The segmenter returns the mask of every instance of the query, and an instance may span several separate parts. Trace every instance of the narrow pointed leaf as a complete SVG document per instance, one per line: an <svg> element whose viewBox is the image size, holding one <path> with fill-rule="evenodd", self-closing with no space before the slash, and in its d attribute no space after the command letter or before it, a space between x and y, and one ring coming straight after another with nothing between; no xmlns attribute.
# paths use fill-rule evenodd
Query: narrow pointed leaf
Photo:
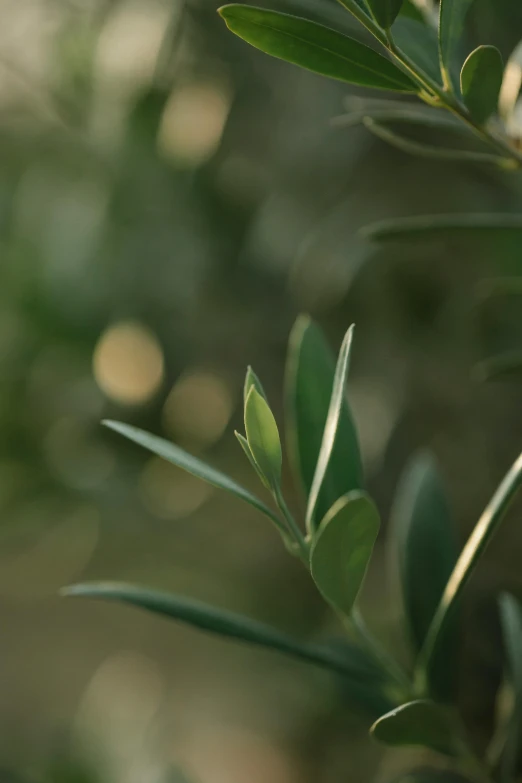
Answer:
<svg viewBox="0 0 522 783"><path fill-rule="evenodd" d="M379 514L374 504L366 494L359 492L352 492L338 500L322 521L311 548L310 559L311 574L318 588L327 601L337 610L347 616L351 613L353 606L363 582L377 536L380 523Z"/></svg>
<svg viewBox="0 0 522 783"><path fill-rule="evenodd" d="M455 728L447 709L428 700L418 700L403 705L380 718L371 728L371 734L378 741L386 745L397 747L404 746L418 746L427 748L446 755L454 756L457 750L455 743Z"/></svg>
<svg viewBox="0 0 522 783"><path fill-rule="evenodd" d="M251 387L254 386L259 394L267 401L267 397L261 382L256 374L253 370L252 367L248 366L246 375L245 379L243 397L245 405Z"/></svg>
<svg viewBox="0 0 522 783"><path fill-rule="evenodd" d="M389 783L471 783L470 779L455 772L443 769L438 769L422 768L403 773Z"/></svg>
<svg viewBox="0 0 522 783"><path fill-rule="evenodd" d="M522 724L522 607L515 597L504 592L500 598L500 612L507 663L507 674L512 687L514 700L507 731L507 737L502 759L503 780L509 781L514 779L521 748Z"/></svg>
<svg viewBox="0 0 522 783"><path fill-rule="evenodd" d="M393 34L396 44L427 74L437 82L441 84L441 76L439 59L437 35L436 31L432 26L426 25L417 10L420 19L402 15L398 18L393 27Z"/></svg>
<svg viewBox="0 0 522 783"><path fill-rule="evenodd" d="M249 447L248 442L244 436L240 432L235 431L234 433L236 438L240 444L251 465L256 473L256 474L266 488L270 489L269 485L267 481L261 472L259 468L254 459Z"/></svg>
<svg viewBox="0 0 522 783"><path fill-rule="evenodd" d="M432 662L437 654L439 645L462 592L496 531L499 527L514 497L522 485L522 453L511 467L482 514L459 557L447 584L425 640L418 662L417 678L421 685Z"/></svg>
<svg viewBox="0 0 522 783"><path fill-rule="evenodd" d="M485 213L480 214L433 215L380 221L364 228L361 233L368 239L378 242L405 241L430 239L440 237L450 237L471 234L487 234L508 233L522 236L522 216L514 214Z"/></svg>
<svg viewBox="0 0 522 783"><path fill-rule="evenodd" d="M281 446L277 424L266 400L253 385L249 391L245 406L245 424L248 446L256 464L272 490L278 489L281 480L282 458Z"/></svg>
<svg viewBox="0 0 522 783"><path fill-rule="evenodd" d="M456 528L436 464L429 454L424 453L417 456L407 468L401 481L392 510L393 552L399 564L399 574L403 603L412 641L417 651L421 649L451 573L458 557L458 547L456 539ZM457 652L457 640L453 625L429 673L430 690L434 696L445 701L451 699L454 694Z"/></svg>
<svg viewBox="0 0 522 783"><path fill-rule="evenodd" d="M332 393L335 371L335 358L321 330L306 316L299 316L290 336L285 376L285 412L288 452L293 469L308 498L311 489L320 450ZM343 396L333 451L317 499L313 525L317 524L340 497L353 490L362 488L363 482L363 472L357 434L350 409L345 396Z"/></svg>
<svg viewBox="0 0 522 783"><path fill-rule="evenodd" d="M484 359L475 366L475 375L479 381L496 381L515 380L519 379L522 373L522 351L518 350L514 350Z"/></svg>
<svg viewBox="0 0 522 783"><path fill-rule="evenodd" d="M417 88L408 76L397 68L393 63L366 45L327 27L298 17L239 4L222 6L219 12L232 32L255 47L268 54L325 76L361 86L403 92L418 92Z"/></svg>
<svg viewBox="0 0 522 783"><path fill-rule="evenodd" d="M346 644L342 651L325 644L302 643L272 627L242 615L219 609L186 597L130 584L114 582L75 584L62 590L63 596L90 598L126 604L151 612L213 634L253 645L268 648L300 659L327 669L355 680L366 687L383 684L378 672L362 659L358 648Z"/></svg>
<svg viewBox="0 0 522 783"><path fill-rule="evenodd" d="M497 110L503 75L503 63L500 51L495 46L479 46L467 58L462 68L461 75L461 90L465 104L474 120L480 124L485 123Z"/></svg>
<svg viewBox="0 0 522 783"><path fill-rule="evenodd" d="M347 332L342 343L335 371L331 397L317 461L312 482L309 493L306 515L306 524L309 531L313 530L316 517L318 499L322 489L325 478L328 473L332 460L340 458L335 452L335 446L339 433L339 424L341 420L342 412L345 408L346 381L348 372L353 333L353 325Z"/></svg>
<svg viewBox="0 0 522 783"><path fill-rule="evenodd" d="M156 455L210 484L226 491L245 501L268 517L280 528L281 524L276 515L258 498L226 475L196 458L174 444L133 426L113 421L103 421L104 425Z"/></svg>
<svg viewBox="0 0 522 783"><path fill-rule="evenodd" d="M366 0L371 12L371 13L375 20L382 28L386 30L390 28L399 14L400 11L403 4L403 0Z"/></svg>
<svg viewBox="0 0 522 783"><path fill-rule="evenodd" d="M451 81L451 73L458 50L459 44L463 37L465 21L473 0L441 0L440 5L439 28L439 44L441 67L448 83Z"/></svg>

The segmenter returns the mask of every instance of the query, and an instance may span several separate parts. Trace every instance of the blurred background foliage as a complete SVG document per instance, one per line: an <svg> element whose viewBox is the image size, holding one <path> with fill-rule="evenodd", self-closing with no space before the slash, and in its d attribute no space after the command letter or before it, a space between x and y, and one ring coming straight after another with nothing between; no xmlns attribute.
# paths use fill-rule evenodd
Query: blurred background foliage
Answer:
<svg viewBox="0 0 522 783"><path fill-rule="evenodd" d="M0 601L2 632L0 663L0 767L26 781L139 783L189 779L203 783L287 783L392 778L404 760L402 754L384 755L365 736L367 721L353 717L339 682L313 668L197 634L130 610L57 598L58 587L75 579L116 578L183 592L273 623L302 637L340 632L303 570L286 555L269 525L247 508L103 431L98 422L107 415L162 433L253 487L257 484L231 432L241 422L241 391L246 363L253 363L279 416L286 339L296 313L306 310L324 327L335 348L350 322L358 324L349 391L360 432L368 482L386 520L400 471L415 448L429 446L439 458L463 539L522 443L520 384L516 378L482 384L476 365L497 351L522 347L520 299L511 297L482 302L476 288L482 279L522 273L522 249L516 237L463 237L374 248L357 233L367 222L386 217L445 212L520 210L521 176L412 158L332 119L369 96L265 57L229 34L208 0L3 0L0 4L0 364ZM478 737L489 733L499 670L499 639L492 591L502 586L521 593L519 505L467 593L464 647L472 659L461 679L461 700ZM507 56L522 36L522 5L514 0L476 0L468 31L474 42L497 44ZM386 553L383 540L363 599L371 625L401 651L400 609L385 577ZM351 17L332 1L282 0L277 5L351 30ZM301 500L289 490L295 509Z"/></svg>

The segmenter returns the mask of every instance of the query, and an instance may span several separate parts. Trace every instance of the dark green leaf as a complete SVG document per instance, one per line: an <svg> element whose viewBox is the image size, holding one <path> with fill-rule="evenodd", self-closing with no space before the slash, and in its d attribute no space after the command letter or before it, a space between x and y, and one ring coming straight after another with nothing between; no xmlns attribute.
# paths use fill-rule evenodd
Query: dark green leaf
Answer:
<svg viewBox="0 0 522 783"><path fill-rule="evenodd" d="M452 771L440 769L420 768L401 774L390 783L470 783L470 779Z"/></svg>
<svg viewBox="0 0 522 783"><path fill-rule="evenodd" d="M419 454L407 467L398 489L392 511L393 542L399 566L399 575L405 612L413 642L418 652L421 648L458 556L455 525L443 485L433 458L427 454ZM457 655L455 634L452 628L430 673L430 690L438 699L449 700L454 694L454 678Z"/></svg>
<svg viewBox="0 0 522 783"><path fill-rule="evenodd" d="M437 37L435 29L420 20L401 15L394 24L393 35L396 43L421 69L433 79L440 83L441 79Z"/></svg>
<svg viewBox="0 0 522 783"><path fill-rule="evenodd" d="M399 13L403 4L403 0L366 0L371 12L371 13L375 20L383 29L388 30L392 25Z"/></svg>
<svg viewBox="0 0 522 783"><path fill-rule="evenodd" d="M467 58L462 68L461 75L461 90L465 104L474 120L480 124L484 123L497 111L499 95L503 77L503 63L500 51L495 46L479 46Z"/></svg>
<svg viewBox="0 0 522 783"><path fill-rule="evenodd" d="M512 687L514 700L509 722L505 747L502 757L502 764L503 780L510 781L514 779L520 750L522 731L522 608L519 603L512 595L505 593L500 596L500 610L505 649L506 653L508 677Z"/></svg>
<svg viewBox="0 0 522 783"><path fill-rule="evenodd" d="M361 587L379 530L380 521L377 509L369 497L363 493L354 491L348 494L337 501L322 521L313 541L310 556L311 574L323 596L334 608L348 616L351 612L359 591Z"/></svg>
<svg viewBox="0 0 522 783"><path fill-rule="evenodd" d="M349 677L354 677L359 682L368 686L375 683L375 672L361 664L360 652L357 648L352 657L349 645L342 652L327 645L301 643L274 628L258 622L248 617L213 607L186 597L154 590L130 584L105 582L78 584L63 589L62 594L66 596L90 598L122 603L137 607L192 626L204 631L254 645L269 648Z"/></svg>
<svg viewBox="0 0 522 783"><path fill-rule="evenodd" d="M427 748L443 754L453 756L456 752L455 729L450 714L447 709L430 701L424 700L418 700L403 705L380 718L371 728L371 734L378 741L389 746L418 746Z"/></svg>
<svg viewBox="0 0 522 783"><path fill-rule="evenodd" d="M342 413L346 404L346 385L353 334L353 325L347 332L343 340L335 370L331 396L320 448L309 494L306 512L306 524L309 531L313 530L316 525L320 521L317 516L317 504L323 485L333 459L340 460L338 469L346 469L341 453L335 451L335 445L340 434L339 429ZM351 444L350 452L353 454L358 447L357 441ZM354 430L350 433L346 432L346 436L355 434Z"/></svg>
<svg viewBox="0 0 522 783"><path fill-rule="evenodd" d="M214 486L224 490L247 502L270 518L281 531L282 526L279 519L260 499L238 484L234 480L173 444L163 439L132 426L114 421L103 421L104 425L160 457Z"/></svg>
<svg viewBox="0 0 522 783"><path fill-rule="evenodd" d="M399 15L399 19L407 18L408 19L412 19L419 22L425 23L425 18L423 14L415 4L410 0L404 0ZM395 27L394 29L394 38L395 36Z"/></svg>
<svg viewBox="0 0 522 783"><path fill-rule="evenodd" d="M459 557L447 584L427 635L418 663L417 679L421 686L438 652L439 644L444 635L449 621L465 586L469 580L492 538L502 521L514 497L522 484L522 453L509 470L482 514Z"/></svg>
<svg viewBox="0 0 522 783"><path fill-rule="evenodd" d="M257 390L255 386L251 386L245 405L245 424L247 441L254 460L269 486L274 490L278 488L281 480L282 458L281 446L278 429L274 417L266 400Z"/></svg>
<svg viewBox="0 0 522 783"><path fill-rule="evenodd" d="M522 373L522 350L514 350L484 359L476 365L474 374L479 381L496 381L515 380L519 379Z"/></svg>
<svg viewBox="0 0 522 783"><path fill-rule="evenodd" d="M451 80L452 67L458 51L459 44L463 36L466 17L473 0L441 0L440 5L439 30L439 41L441 68L447 84L449 84Z"/></svg>
<svg viewBox="0 0 522 783"><path fill-rule="evenodd" d="M463 234L507 232L522 235L522 216L514 214L489 213L491 214L482 214L433 215L389 220L385 220L366 227L361 231L366 238L379 242L392 241L400 241L436 238L441 235L450 236Z"/></svg>
<svg viewBox="0 0 522 783"><path fill-rule="evenodd" d="M311 490L331 398L335 371L335 359L320 329L306 316L300 316L295 323L290 338L285 377L285 407L287 430L287 446L292 466L297 477L302 484L307 497ZM362 466L356 430L347 400L343 395L332 457L329 462L317 499L313 522L316 526L339 497L351 491L362 487Z"/></svg>
<svg viewBox="0 0 522 783"><path fill-rule="evenodd" d="M334 30L304 19L281 13L238 4L230 4L218 10L231 31L252 45L268 54L325 76L361 86L404 92L418 92L410 78L384 57L365 45Z"/></svg>

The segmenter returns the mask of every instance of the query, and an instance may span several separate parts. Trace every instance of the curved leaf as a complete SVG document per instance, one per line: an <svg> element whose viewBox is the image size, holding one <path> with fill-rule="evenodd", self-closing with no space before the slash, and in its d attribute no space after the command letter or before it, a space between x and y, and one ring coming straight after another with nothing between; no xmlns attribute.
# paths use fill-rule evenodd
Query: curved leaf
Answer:
<svg viewBox="0 0 522 783"><path fill-rule="evenodd" d="M436 238L440 235L447 236L474 233L505 233L522 234L522 216L515 214L486 213L481 214L434 215L386 220L370 225L361 230L362 235L370 240L379 242L400 241Z"/></svg>
<svg viewBox="0 0 522 783"><path fill-rule="evenodd" d="M461 90L465 104L474 120L480 124L485 123L497 110L503 75L503 63L500 51L495 46L478 46L467 58L462 68L461 75Z"/></svg>
<svg viewBox="0 0 522 783"><path fill-rule="evenodd" d="M224 490L247 502L252 506L266 515L274 522L280 531L284 529L278 517L258 498L229 477L173 444L161 438L133 426L118 422L106 420L102 423L112 430L189 473L216 487Z"/></svg>
<svg viewBox="0 0 522 783"><path fill-rule="evenodd" d="M274 491L280 486L282 465L282 452L278 429L274 417L266 400L257 390L255 386L251 386L245 405L245 424L247 440L252 456L260 471L269 485Z"/></svg>
<svg viewBox="0 0 522 783"><path fill-rule="evenodd" d="M457 751L455 736L455 727L447 709L428 700L418 700L403 705L380 718L371 728L371 734L378 741L384 744L396 747L405 746L418 746L428 748L445 755L454 756Z"/></svg>
<svg viewBox="0 0 522 783"><path fill-rule="evenodd" d="M399 564L399 575L405 612L412 640L417 651L421 649L451 573L458 557L458 547L456 539L456 529L444 488L434 460L428 453L422 453L412 460L404 472L392 509L392 540ZM430 689L436 697L445 700L454 696L456 651L457 642L453 626L429 674Z"/></svg>
<svg viewBox="0 0 522 783"><path fill-rule="evenodd" d="M403 92L418 92L416 86L406 74L401 71L390 61L366 45L327 27L298 17L239 4L230 4L220 8L219 12L232 32L255 47L268 54L325 76L361 86Z"/></svg>
<svg viewBox="0 0 522 783"><path fill-rule="evenodd" d="M339 426L345 405L345 392L353 334L353 324L347 332L342 343L334 375L332 390L327 416L313 478L309 493L306 514L306 526L309 531L314 530L314 522L317 518L317 502L333 459L341 458L335 452L335 447L339 434ZM354 443L351 448L359 448Z"/></svg>
<svg viewBox="0 0 522 783"><path fill-rule="evenodd" d="M285 375L285 413L287 437L286 441L292 467L308 498L311 489L328 413L335 373L335 358L321 330L306 316L299 316L290 336ZM346 397L343 396L333 451L319 491L313 517L315 527L335 502L346 493L363 486L363 473L356 429Z"/></svg>
<svg viewBox="0 0 522 783"><path fill-rule="evenodd" d="M379 514L374 504L366 494L359 492L352 492L338 500L322 521L312 544L310 555L311 574L318 588L327 601L336 609L345 615L350 615L364 578L378 533L380 524Z"/></svg>
<svg viewBox="0 0 522 783"><path fill-rule="evenodd" d="M440 5L439 28L439 45L441 68L446 84L451 84L451 73L459 43L463 36L465 21L473 0L441 0Z"/></svg>

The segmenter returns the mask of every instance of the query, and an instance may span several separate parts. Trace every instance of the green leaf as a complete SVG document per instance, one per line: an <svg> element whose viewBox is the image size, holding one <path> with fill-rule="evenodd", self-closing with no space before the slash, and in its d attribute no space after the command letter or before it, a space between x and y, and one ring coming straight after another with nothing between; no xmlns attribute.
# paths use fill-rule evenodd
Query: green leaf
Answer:
<svg viewBox="0 0 522 783"><path fill-rule="evenodd" d="M333 126L349 128L363 123L368 119L375 121L381 126L394 125L418 126L428 129L443 130L458 134L467 136L471 138L471 133L464 125L457 123L452 116L435 109L411 106L404 108L369 107L356 108L335 118L332 122Z"/></svg>
<svg viewBox="0 0 522 783"><path fill-rule="evenodd" d="M177 446L161 438L130 425L113 421L105 420L103 424L121 435L189 473L216 487L226 491L245 501L271 519L280 531L284 530L280 520L261 500L226 475L198 459Z"/></svg>
<svg viewBox="0 0 522 783"><path fill-rule="evenodd" d="M362 584L378 533L380 522L378 510L369 497L364 493L355 491L348 494L337 501L322 521L313 541L310 556L311 574L318 588L327 601L337 610L349 616Z"/></svg>
<svg viewBox="0 0 522 783"><path fill-rule="evenodd" d="M332 393L335 371L335 358L321 330L306 316L299 316L290 336L285 376L285 415L287 436L286 440L291 464L297 479L301 482L307 498L310 493L320 450ZM333 451L317 499L312 522L316 526L335 502L343 495L355 489L360 489L363 483L361 458L356 430L347 400L343 395Z"/></svg>
<svg viewBox="0 0 522 783"><path fill-rule="evenodd" d="M522 453L506 475L482 514L460 555L449 579L425 640L418 663L417 674L418 684L422 686L426 676L437 653L440 642L463 590L504 517L515 495L522 485Z"/></svg>
<svg viewBox="0 0 522 783"><path fill-rule="evenodd" d="M522 371L522 350L512 350L484 359L477 364L474 369L476 378L480 381L495 381L516 380L520 378Z"/></svg>
<svg viewBox="0 0 522 783"><path fill-rule="evenodd" d="M501 52L495 46L478 46L467 58L462 68L461 75L461 90L465 104L474 120L480 124L484 124L497 110L499 97L503 76L503 64Z"/></svg>
<svg viewBox="0 0 522 783"><path fill-rule="evenodd" d="M404 472L392 509L392 541L399 565L399 576L405 612L412 640L417 651L421 649L451 573L458 557L458 547L456 539L456 528L443 485L434 460L428 453L422 453L413 459ZM455 631L453 626L429 674L430 690L435 697L444 701L449 700L454 696L455 670L453 664L457 659Z"/></svg>
<svg viewBox="0 0 522 783"><path fill-rule="evenodd" d="M395 746L421 746L449 756L455 755L457 751L455 736L455 728L447 709L428 700L418 700L403 705L380 718L371 728L371 734L378 741L386 745Z"/></svg>
<svg viewBox="0 0 522 783"><path fill-rule="evenodd" d="M507 664L507 673L513 691L514 701L508 725L506 741L502 757L502 780L509 781L514 780L521 747L522 725L522 608L516 598L508 593L503 593L499 598L501 620Z"/></svg>
<svg viewBox="0 0 522 783"><path fill-rule="evenodd" d="M399 777L393 779L393 783L470 783L470 779L452 771L439 769L422 768L413 770L399 775Z"/></svg>
<svg viewBox="0 0 522 783"><path fill-rule="evenodd" d="M495 165L504 168L510 159L494 154L457 149L450 149L421 143L398 134L377 122L372 117L365 117L363 123L367 129L380 139L404 152L426 158L460 162L471 162L480 164Z"/></svg>
<svg viewBox="0 0 522 783"><path fill-rule="evenodd" d="M478 233L483 234L512 233L516 235L522 234L522 216L514 214L489 213L484 214L433 215L389 220L384 220L366 227L361 232L365 238L378 242L405 241L416 240L435 239L441 236L447 237Z"/></svg>
<svg viewBox="0 0 522 783"><path fill-rule="evenodd" d="M340 453L335 451L335 446L339 436L339 428L343 410L346 404L345 392L353 334L353 326L351 326L344 337L335 370L331 397L314 474L310 488L306 513L306 524L309 531L314 529L317 516L317 504L325 480L333 460L339 460L338 464L341 469L346 469ZM352 454L358 447L356 441L351 448Z"/></svg>
<svg viewBox="0 0 522 783"><path fill-rule="evenodd" d="M255 47L268 54L325 76L361 86L403 92L418 92L417 88L408 76L397 68L393 63L369 47L328 27L290 15L239 4L230 4L220 8L219 12L231 31Z"/></svg>
<svg viewBox="0 0 522 783"><path fill-rule="evenodd" d="M261 472L252 455L248 442L244 436L240 433L238 431L234 431L234 434L241 446L256 474L266 488L270 490L268 482Z"/></svg>
<svg viewBox="0 0 522 783"><path fill-rule="evenodd" d="M352 656L349 645L341 652L328 645L301 643L272 627L256 621L248 617L213 607L186 597L129 584L112 582L78 584L65 588L60 592L65 596L91 598L127 604L189 625L204 631L246 643L271 649L286 654L353 679L366 687L375 685L377 674L368 665L362 663L360 651L355 647Z"/></svg>
<svg viewBox="0 0 522 783"><path fill-rule="evenodd" d="M245 405L245 424L247 441L254 460L269 486L274 491L281 485L282 453L278 429L275 419L266 400L257 390L255 386L251 386Z"/></svg>
<svg viewBox="0 0 522 783"><path fill-rule="evenodd" d="M246 406L246 401L251 387L254 386L259 394L267 401L267 397L261 382L256 374L253 370L251 366L248 366L244 384L244 390L243 395L244 403Z"/></svg>
<svg viewBox="0 0 522 783"><path fill-rule="evenodd" d="M371 13L376 22L385 30L389 30L399 13L403 4L403 0L366 0L371 12Z"/></svg>
<svg viewBox="0 0 522 783"><path fill-rule="evenodd" d="M422 19L401 15L394 24L393 35L395 42L426 74L439 83L441 82L441 76L438 49L437 33L433 27L426 25Z"/></svg>
<svg viewBox="0 0 522 783"><path fill-rule="evenodd" d="M465 21L473 0L441 0L440 5L439 28L439 45L441 68L445 82L448 86L451 82L451 72L458 49L459 44L463 36Z"/></svg>

